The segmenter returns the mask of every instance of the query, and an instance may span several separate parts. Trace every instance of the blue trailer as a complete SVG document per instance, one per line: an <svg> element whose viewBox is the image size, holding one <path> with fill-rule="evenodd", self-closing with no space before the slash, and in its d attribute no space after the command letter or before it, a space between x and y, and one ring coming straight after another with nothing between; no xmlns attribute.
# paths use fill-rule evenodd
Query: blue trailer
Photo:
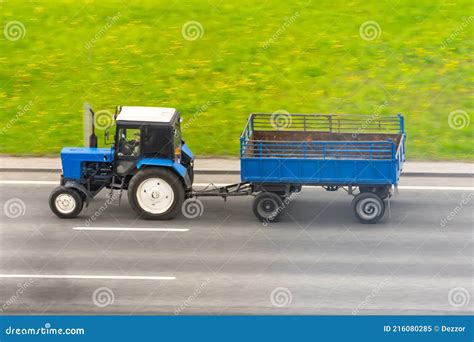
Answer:
<svg viewBox="0 0 474 342"><path fill-rule="evenodd" d="M285 118L281 127L277 124L279 117L269 114L251 114L240 139L241 145L240 152L242 181L257 183L288 183L312 185L373 185L380 186L397 185L404 159L404 144L405 138L403 117L400 115L375 118L369 115L329 115L283 114Z"/></svg>
<svg viewBox="0 0 474 342"><path fill-rule="evenodd" d="M221 187L208 187L203 190L197 190L192 187L194 176L194 155L181 136L180 114L175 108L147 107L117 107L115 134L110 148L98 148L93 124L88 148L72 147L63 148L61 155L63 171L60 184L51 194L49 203L52 211L61 218L75 218L92 198L104 188L110 189L110 197L118 190L120 200L122 192L126 189L131 207L144 219L169 219L175 217L187 199L210 196L228 197L254 195L253 210L258 219L268 223L277 221L294 194L300 192L303 186L321 186L328 191L343 189L353 196L353 209L356 216L362 223L376 223L383 217L385 210L385 200L389 198L393 187L397 185L405 158L405 138L403 116L294 114L282 113L250 115L240 139L241 182ZM109 134L106 130L104 142L108 143ZM89 108L93 122L94 112Z"/></svg>
<svg viewBox="0 0 474 342"><path fill-rule="evenodd" d="M385 210L384 200L389 199L393 187L397 186L405 158L405 142L404 119L402 115L391 116L367 115L335 115L278 113L270 114L259 113L250 115L240 139L241 183L208 191L205 195L217 193L250 194L255 196L253 211L260 220L267 222L277 221L286 206L286 200L306 186L321 186L328 191L343 189L353 196L353 209L356 216L362 223L376 223L383 217ZM202 196L203 192L196 192L194 196Z"/></svg>

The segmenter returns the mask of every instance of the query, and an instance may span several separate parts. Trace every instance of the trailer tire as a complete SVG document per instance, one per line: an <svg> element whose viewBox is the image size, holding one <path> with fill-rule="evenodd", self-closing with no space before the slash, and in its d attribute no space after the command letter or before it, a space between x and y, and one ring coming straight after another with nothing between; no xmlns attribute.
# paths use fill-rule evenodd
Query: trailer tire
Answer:
<svg viewBox="0 0 474 342"><path fill-rule="evenodd" d="M253 211L256 217L260 220L265 223L270 223L278 221L284 209L282 200L279 195L272 192L260 192L255 198L253 204Z"/></svg>
<svg viewBox="0 0 474 342"><path fill-rule="evenodd" d="M383 217L385 210L385 204L381 198L376 194L372 192L363 192L354 197L352 203L352 207L355 215L358 220L362 223L368 224L372 224L376 223Z"/></svg>
<svg viewBox="0 0 474 342"><path fill-rule="evenodd" d="M50 208L55 215L61 218L73 218L77 217L82 210L84 201L79 191L73 188L64 186L60 186L53 190L49 198L49 202Z"/></svg>
<svg viewBox="0 0 474 342"><path fill-rule="evenodd" d="M179 212L185 197L185 193L183 184L180 178L172 171L166 168L147 168L140 171L131 178L128 189L128 199L131 207L142 217L146 219L164 220L174 218Z"/></svg>

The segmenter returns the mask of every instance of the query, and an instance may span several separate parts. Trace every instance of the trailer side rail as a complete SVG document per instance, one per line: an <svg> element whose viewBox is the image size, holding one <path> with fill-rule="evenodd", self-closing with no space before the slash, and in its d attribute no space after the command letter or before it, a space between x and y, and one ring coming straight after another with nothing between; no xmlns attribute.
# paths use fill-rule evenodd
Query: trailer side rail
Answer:
<svg viewBox="0 0 474 342"><path fill-rule="evenodd" d="M298 114L276 113L270 114L256 113L250 115L241 137L241 158L287 158L310 159L357 159L380 160L394 160L398 158L401 165L404 154L404 122L401 114L393 116L342 114ZM326 138L330 137L327 133L336 134L342 133L347 136L341 141L332 141L310 140L314 134L319 134ZM299 132L304 132L305 140L274 140L279 135L284 134L286 138L294 137ZM374 134L382 135L382 140L370 140ZM371 141L359 141L359 139L368 139ZM266 138L261 137L264 133Z"/></svg>
<svg viewBox="0 0 474 342"><path fill-rule="evenodd" d="M299 114L275 113L271 114L265 113L255 113L250 116L246 126L242 135L243 138L249 138L253 131L266 131L270 130L285 131L313 131L337 133L351 133L355 134L366 133L390 133L395 134L404 132L403 119L402 115L383 116L374 114L370 115L346 114Z"/></svg>
<svg viewBox="0 0 474 342"><path fill-rule="evenodd" d="M393 140L381 141L348 142L344 141L294 141L290 142L274 141L248 140L242 142L241 153L241 158L287 158L310 159L350 159L391 160L395 158L394 144Z"/></svg>

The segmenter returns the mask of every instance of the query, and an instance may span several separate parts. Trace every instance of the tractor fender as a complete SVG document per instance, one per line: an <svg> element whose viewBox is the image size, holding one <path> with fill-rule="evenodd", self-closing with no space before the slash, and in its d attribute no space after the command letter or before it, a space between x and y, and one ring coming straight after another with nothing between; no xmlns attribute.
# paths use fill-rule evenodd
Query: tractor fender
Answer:
<svg viewBox="0 0 474 342"><path fill-rule="evenodd" d="M69 180L66 180L63 186L75 189L83 194L85 194L84 195L86 199L86 207L88 206L89 202L89 200L93 198L92 194L83 186L78 182Z"/></svg>
<svg viewBox="0 0 474 342"><path fill-rule="evenodd" d="M183 181L186 188L190 188L192 185L186 168L181 164L174 161L170 159L154 158L145 158L137 161L136 167L139 171L143 166L154 166L171 168Z"/></svg>
<svg viewBox="0 0 474 342"><path fill-rule="evenodd" d="M188 156L190 158L188 159L194 160L194 155L189 147L183 142L183 144L181 146L182 152Z"/></svg>

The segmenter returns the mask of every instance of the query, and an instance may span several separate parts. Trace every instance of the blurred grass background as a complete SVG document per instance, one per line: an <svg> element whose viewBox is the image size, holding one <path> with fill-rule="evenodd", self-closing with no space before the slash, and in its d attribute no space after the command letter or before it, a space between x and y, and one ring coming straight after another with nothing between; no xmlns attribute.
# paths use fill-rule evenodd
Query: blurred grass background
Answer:
<svg viewBox="0 0 474 342"><path fill-rule="evenodd" d="M80 1L4 1L0 3L1 25L17 20L25 26L25 37L14 41L7 39L4 31L0 39L0 153L38 155L57 154L62 146L82 146L82 103L89 102L95 110L114 110L115 105L136 105L177 107L183 115L185 139L197 155L238 155L240 133L250 112L274 112L278 110L303 113L405 114L406 120L408 157L412 159L442 159L473 160L473 127L466 122L461 129L452 129L448 123L449 113L460 110L468 121L473 108L472 63L474 19L469 16L474 6L470 0L448 2L395 0L379 1L270 1L246 0L232 2L212 1L144 1L136 2ZM359 32L360 26L367 21L374 21L381 27L380 36L373 40L363 40ZM186 40L182 33L183 24L195 20L203 26L202 38Z"/></svg>

